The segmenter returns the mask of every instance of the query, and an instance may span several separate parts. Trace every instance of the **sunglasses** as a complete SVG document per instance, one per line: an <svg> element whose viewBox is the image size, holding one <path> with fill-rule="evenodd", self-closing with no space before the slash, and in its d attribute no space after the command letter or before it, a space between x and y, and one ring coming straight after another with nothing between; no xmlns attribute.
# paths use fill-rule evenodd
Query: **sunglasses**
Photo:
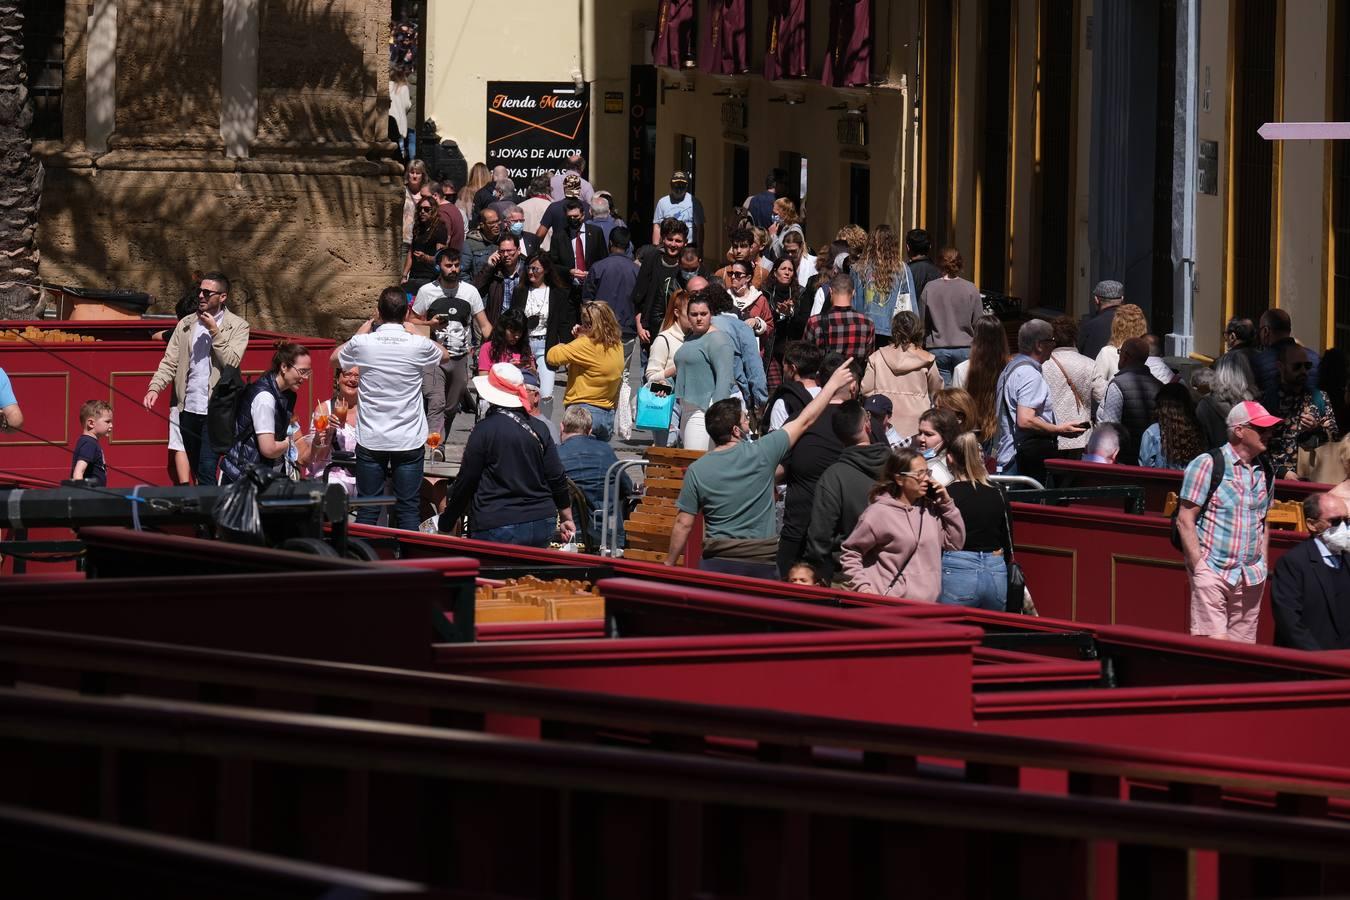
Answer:
<svg viewBox="0 0 1350 900"><path fill-rule="evenodd" d="M749 277L748 273L742 272L738 272L734 271L728 273L728 278L737 280L744 279Z"/></svg>
<svg viewBox="0 0 1350 900"><path fill-rule="evenodd" d="M203 288L200 288L197 293L198 296L212 296L225 293L222 291L214 291Z"/></svg>

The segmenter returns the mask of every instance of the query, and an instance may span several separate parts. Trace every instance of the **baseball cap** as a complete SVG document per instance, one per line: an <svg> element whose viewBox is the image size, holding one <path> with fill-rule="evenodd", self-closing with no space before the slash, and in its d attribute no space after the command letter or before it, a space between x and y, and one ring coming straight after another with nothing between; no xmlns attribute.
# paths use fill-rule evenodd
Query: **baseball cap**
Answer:
<svg viewBox="0 0 1350 900"><path fill-rule="evenodd" d="M675 171L670 178L671 182L681 182L687 184L690 180L688 173L681 171Z"/></svg>
<svg viewBox="0 0 1350 900"><path fill-rule="evenodd" d="M868 397L864 399L863 404L864 409L870 414L877 415L888 415L893 413L893 405L891 399L883 395L877 394Z"/></svg>
<svg viewBox="0 0 1350 900"><path fill-rule="evenodd" d="M1269 427L1279 424L1282 420L1268 412L1261 404L1254 401L1243 401L1236 404L1231 408L1226 420L1226 425L1230 428L1240 425L1253 425L1259 427Z"/></svg>
<svg viewBox="0 0 1350 900"><path fill-rule="evenodd" d="M1118 281L1112 280L1102 280L1094 287L1093 292L1094 296L1104 300L1116 300L1123 299L1124 295L1123 284Z"/></svg>

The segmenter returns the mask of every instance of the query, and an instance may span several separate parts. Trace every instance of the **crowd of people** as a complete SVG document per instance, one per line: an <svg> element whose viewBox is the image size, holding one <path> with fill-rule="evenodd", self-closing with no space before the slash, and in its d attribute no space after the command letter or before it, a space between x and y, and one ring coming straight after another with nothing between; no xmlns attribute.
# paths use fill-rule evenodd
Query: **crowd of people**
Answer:
<svg viewBox="0 0 1350 900"><path fill-rule="evenodd" d="M230 282L222 272L202 277L195 310L177 323L143 401L147 408L172 389L171 440L184 480L229 483L253 465L340 481L357 497L394 493L390 524L492 539L536 546L592 538L614 441L627 438L638 386L674 401L650 433L654 444L705 451L686 471L667 562L677 561L696 515L704 519L703 565L710 569L827 584L927 601L1007 609L1014 525L996 475L1046 482L1048 459L1172 469L1185 473L1175 525L1192 586L1191 632L1250 641L1266 573L1266 517L1276 477L1338 484L1306 511L1318 545L1343 580L1350 455L1345 352L1318 353L1294 339L1289 314L1278 308L1227 323L1224 353L1208 366L1164 358L1160 340L1117 280L1097 283L1088 316L1008 322L988 312L957 248L935 250L926 231L847 225L814 253L804 238L800 207L774 175L714 257L704 243L702 212L683 172L674 172L648 245L633 250L633 231L613 214L612 197L585 181L585 159L574 157L562 173L534 179L523 199L506 172L475 165L466 184L434 183L416 160L407 167L403 282L380 293L373 316L333 354L333 391L311 412L296 409L296 389L314 374L304 346L280 344L268 373L237 391L224 445L209 413L222 381L237 377L249 326L227 308ZM439 516L418 521L426 450L442 442L460 413L474 416L460 469ZM111 428L111 409L86 405L75 472L97 478L103 464L97 443ZM566 373L560 416L553 408L554 387ZM357 520L372 522L380 511L366 505ZM1277 580L1277 606L1291 607Z"/></svg>

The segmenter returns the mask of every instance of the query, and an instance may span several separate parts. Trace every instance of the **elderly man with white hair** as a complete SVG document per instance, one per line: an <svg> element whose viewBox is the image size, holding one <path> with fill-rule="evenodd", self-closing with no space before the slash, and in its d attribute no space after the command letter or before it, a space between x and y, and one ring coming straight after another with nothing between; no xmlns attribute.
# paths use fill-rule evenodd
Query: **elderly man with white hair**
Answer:
<svg viewBox="0 0 1350 900"><path fill-rule="evenodd" d="M487 415L471 430L463 455L460 469L437 527L444 533L459 533L461 517L469 512L471 536L477 539L546 548L556 531L564 543L572 540L576 533L566 475L555 443L547 428L527 414L527 391L522 370L508 363L497 363L485 374L472 379L479 397L488 404Z"/></svg>
<svg viewBox="0 0 1350 900"><path fill-rule="evenodd" d="M1059 435L1075 436L1085 430L1085 423L1056 423L1048 385L1042 373L1042 366L1050 357L1055 347L1053 328L1049 322L1037 319L1022 324L1018 336L1018 353L1012 357L998 379L995 390L996 415L998 426L996 441L996 460L998 474L1023 475L1045 481L1045 460L1057 455Z"/></svg>

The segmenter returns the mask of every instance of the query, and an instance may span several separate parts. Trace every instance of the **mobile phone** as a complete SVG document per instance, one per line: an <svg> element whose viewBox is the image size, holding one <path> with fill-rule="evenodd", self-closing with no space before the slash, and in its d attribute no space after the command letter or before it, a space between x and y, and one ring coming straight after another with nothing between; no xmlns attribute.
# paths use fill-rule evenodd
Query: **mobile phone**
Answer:
<svg viewBox="0 0 1350 900"><path fill-rule="evenodd" d="M937 499L938 495L938 488L937 484L930 482L926 490L925 495L928 499Z"/></svg>

